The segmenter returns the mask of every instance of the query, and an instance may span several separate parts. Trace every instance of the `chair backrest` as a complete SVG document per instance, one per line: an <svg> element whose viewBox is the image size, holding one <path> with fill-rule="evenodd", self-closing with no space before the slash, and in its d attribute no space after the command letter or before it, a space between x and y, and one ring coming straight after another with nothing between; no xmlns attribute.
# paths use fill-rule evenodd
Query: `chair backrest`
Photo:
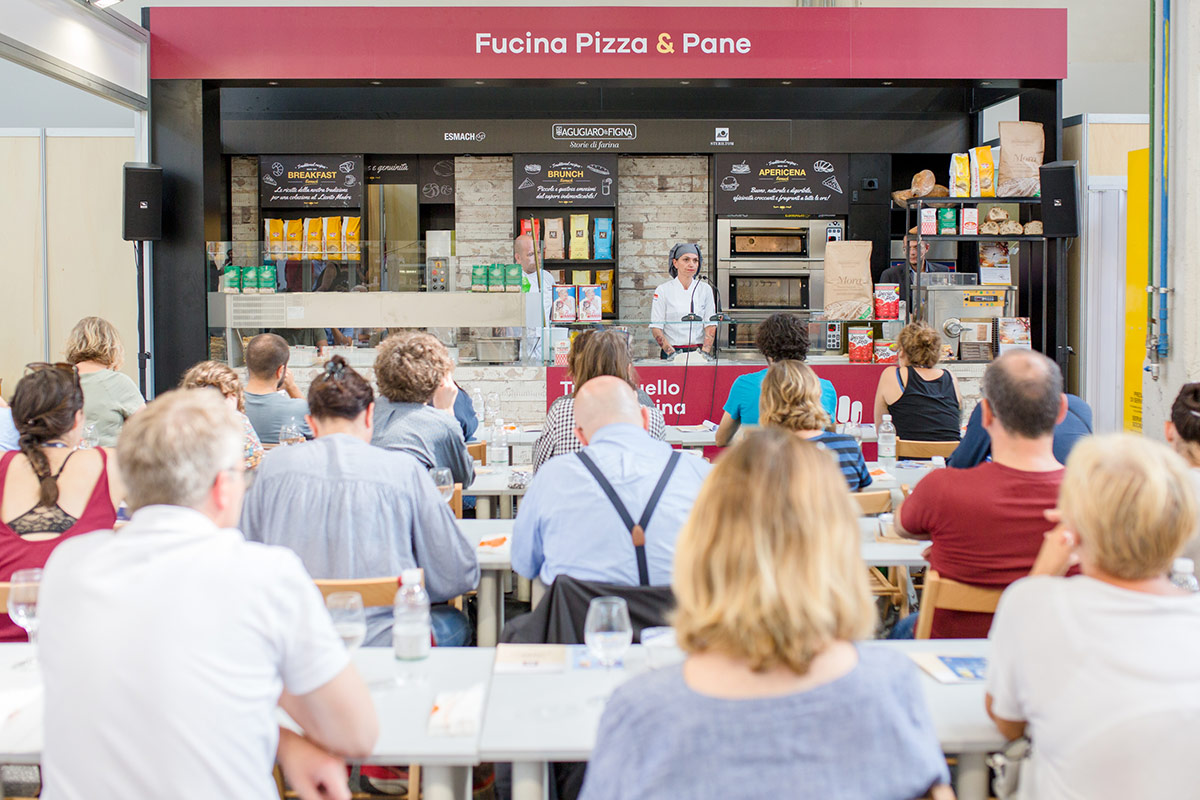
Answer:
<svg viewBox="0 0 1200 800"><path fill-rule="evenodd" d="M471 442L466 445L468 453L472 459L481 462L482 466L487 466L487 446L486 442Z"/></svg>
<svg viewBox="0 0 1200 800"><path fill-rule="evenodd" d="M670 586L626 586L583 581L560 575L547 590L545 595L532 612L515 619L505 626L500 640L504 642L562 644L583 644L586 616L591 599L603 596L619 596L627 601L636 644L643 628L669 625L668 616L674 605L674 596Z"/></svg>
<svg viewBox="0 0 1200 800"><path fill-rule="evenodd" d="M8 582L0 582L0 613L7 613L7 602L11 584Z"/></svg>
<svg viewBox="0 0 1200 800"><path fill-rule="evenodd" d="M890 490L867 491L853 492L852 496L859 506L861 515L870 515L890 512L892 508L892 498Z"/></svg>
<svg viewBox="0 0 1200 800"><path fill-rule="evenodd" d="M318 579L314 581L324 597L337 592L357 592L363 597L363 605L368 608L373 607L392 606L399 583L398 575L384 577L360 579ZM422 570L422 585L424 583Z"/></svg>
<svg viewBox="0 0 1200 800"><path fill-rule="evenodd" d="M455 483L453 494L449 503L451 509L457 519L463 519L463 487L461 483Z"/></svg>
<svg viewBox="0 0 1200 800"><path fill-rule="evenodd" d="M901 458L928 459L936 456L949 457L959 445L959 441L919 441L899 439L896 445L896 457Z"/></svg>
<svg viewBox="0 0 1200 800"><path fill-rule="evenodd" d="M994 613L1003 590L977 587L941 577L936 570L930 569L926 572L919 614L914 636L918 639L930 639L935 609L983 613Z"/></svg>

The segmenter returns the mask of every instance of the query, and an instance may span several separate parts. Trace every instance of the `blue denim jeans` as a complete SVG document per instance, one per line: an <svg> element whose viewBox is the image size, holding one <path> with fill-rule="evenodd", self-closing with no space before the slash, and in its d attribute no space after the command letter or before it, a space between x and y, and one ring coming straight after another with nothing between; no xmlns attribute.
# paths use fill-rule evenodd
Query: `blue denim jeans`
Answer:
<svg viewBox="0 0 1200 800"><path fill-rule="evenodd" d="M431 606L431 623L436 645L442 647L457 647L468 646L472 639L472 632L468 618L464 613L446 604L439 604Z"/></svg>
<svg viewBox="0 0 1200 800"><path fill-rule="evenodd" d="M914 612L897 621L887 638L897 640L914 638L915 628L918 617L918 613Z"/></svg>

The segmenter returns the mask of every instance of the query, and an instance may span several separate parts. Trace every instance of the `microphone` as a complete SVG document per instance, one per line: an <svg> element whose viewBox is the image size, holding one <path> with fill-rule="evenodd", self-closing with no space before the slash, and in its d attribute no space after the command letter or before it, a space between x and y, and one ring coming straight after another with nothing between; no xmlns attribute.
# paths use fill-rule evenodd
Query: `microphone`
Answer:
<svg viewBox="0 0 1200 800"><path fill-rule="evenodd" d="M709 321L720 322L726 322L730 319L727 314L721 311L721 305L719 291L715 283L709 280L708 275L700 275L699 279L709 284L714 294L714 298L716 307L716 311L709 319Z"/></svg>

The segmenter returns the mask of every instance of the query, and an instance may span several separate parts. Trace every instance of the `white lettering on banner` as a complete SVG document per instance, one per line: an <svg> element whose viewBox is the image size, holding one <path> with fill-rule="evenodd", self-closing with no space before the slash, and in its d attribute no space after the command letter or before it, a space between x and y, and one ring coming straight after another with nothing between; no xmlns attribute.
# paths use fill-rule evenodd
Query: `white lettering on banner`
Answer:
<svg viewBox="0 0 1200 800"><path fill-rule="evenodd" d="M682 389L680 384L671 382L666 379L660 379L653 382L640 384L639 388L647 394L652 397L659 395L680 396ZM574 383L570 380L563 380L558 382L564 394L572 394L574 391Z"/></svg>
<svg viewBox="0 0 1200 800"><path fill-rule="evenodd" d="M526 31L524 36L496 36L487 32L475 32L474 54L516 55L563 54L568 53L568 38L563 36L547 37L534 35L532 31ZM575 33L574 54L648 54L649 36L606 36L600 31ZM711 37L689 32L682 35L683 46L682 53L745 55L751 53L752 43L748 37ZM675 53L675 46L670 41L670 34L661 32L658 36L658 52L667 55Z"/></svg>

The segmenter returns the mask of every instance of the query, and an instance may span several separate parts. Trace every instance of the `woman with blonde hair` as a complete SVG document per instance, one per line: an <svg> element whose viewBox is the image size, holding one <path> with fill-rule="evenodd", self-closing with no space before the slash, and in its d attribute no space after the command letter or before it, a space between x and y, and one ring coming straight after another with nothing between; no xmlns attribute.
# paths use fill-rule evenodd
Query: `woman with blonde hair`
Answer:
<svg viewBox="0 0 1200 800"><path fill-rule="evenodd" d="M880 374L874 402L874 418L877 425L885 414L890 414L899 439L919 441L959 441L961 437L961 396L954 374L938 365L942 355L941 336L925 322L911 322L902 329L897 339L899 365Z"/></svg>
<svg viewBox="0 0 1200 800"><path fill-rule="evenodd" d="M90 316L79 320L70 333L65 348L66 361L76 366L84 394L84 408L85 424L92 426L96 444L106 447L114 447L126 419L145 406L145 401L137 386L130 378L119 371L124 362L124 349L118 333L111 323L99 317Z"/></svg>
<svg viewBox="0 0 1200 800"><path fill-rule="evenodd" d="M623 332L608 330L585 330L574 338L568 356L567 371L576 391L594 377L613 376L627 382L638 394L639 403L650 410L650 426L648 431L653 438L664 441L666 432L664 417L651 398L639 388L627 337ZM574 392L556 399L548 411L542 432L534 445L533 467L536 472L549 458L581 450L584 446L575 435Z"/></svg>
<svg viewBox="0 0 1200 800"><path fill-rule="evenodd" d="M1175 586L1167 577L1177 554L1196 528L1197 501L1183 460L1162 443L1124 434L1084 438L1070 453L1056 511L1050 513L1059 524L1047 534L1030 576L1011 584L1001 598L991 627L992 655L988 666L986 707L1000 732L1012 740L1026 734L1033 742L1032 754L1020 777L1022 797L1099 799L1195 797L1195 730L1200 711L1200 596ZM1081 575L1059 578L1077 561Z"/></svg>
<svg viewBox="0 0 1200 800"><path fill-rule="evenodd" d="M204 361L196 364L185 373L180 385L181 389L192 389L204 387L216 388L232 408L237 411L242 422L245 436L243 452L246 470L254 470L261 461L265 450L251 422L245 413L244 391L236 372L226 364L215 361Z"/></svg>
<svg viewBox="0 0 1200 800"><path fill-rule="evenodd" d="M934 798L952 798L948 773L911 661L893 649L857 644L874 630L875 613L859 548L857 512L832 461L821 449L783 430L766 428L750 432L717 461L678 540L674 569L677 638L687 657L683 664L654 671L619 686L606 707L582 794L584 800L696 797L834 797L910 800L932 791Z"/></svg>
<svg viewBox="0 0 1200 800"><path fill-rule="evenodd" d="M815 372L802 361L784 360L775 363L769 368L763 381L760 399L760 423L765 426L775 426L792 432L801 438L823 446L833 454L851 490L856 491L869 486L872 481L859 445L853 437L826 430L832 422L822 403L822 384Z"/></svg>

